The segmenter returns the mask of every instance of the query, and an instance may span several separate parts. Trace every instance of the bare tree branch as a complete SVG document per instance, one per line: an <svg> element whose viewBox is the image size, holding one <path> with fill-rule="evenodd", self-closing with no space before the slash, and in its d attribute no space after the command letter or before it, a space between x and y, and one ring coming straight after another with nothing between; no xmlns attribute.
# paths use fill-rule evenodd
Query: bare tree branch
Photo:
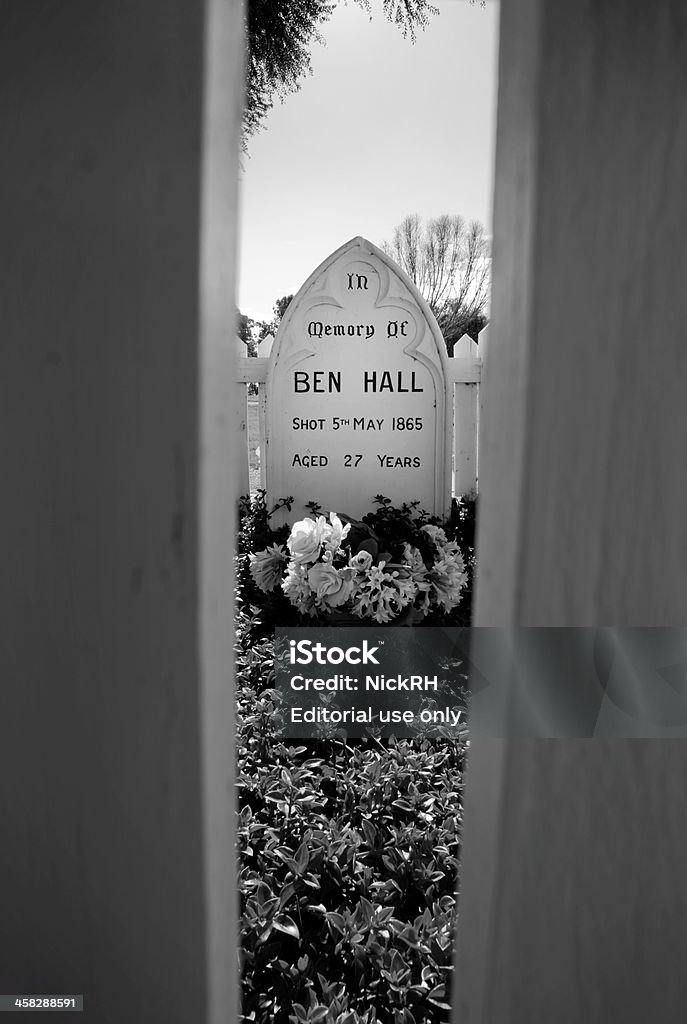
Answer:
<svg viewBox="0 0 687 1024"><path fill-rule="evenodd" d="M456 343L465 333L477 334L487 322L486 311L491 281L491 256L489 242L479 221L467 223L458 215L443 214L424 223L417 213L405 217L394 230L391 241L382 243L382 248L409 276L428 303L437 320L445 340L450 355Z"/></svg>

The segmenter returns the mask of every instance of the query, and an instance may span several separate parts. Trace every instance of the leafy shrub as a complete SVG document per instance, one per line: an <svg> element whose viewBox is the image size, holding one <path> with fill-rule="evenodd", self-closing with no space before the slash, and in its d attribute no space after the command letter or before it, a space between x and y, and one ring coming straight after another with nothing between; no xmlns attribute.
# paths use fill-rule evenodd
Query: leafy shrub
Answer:
<svg viewBox="0 0 687 1024"><path fill-rule="evenodd" d="M448 1020L451 982L465 742L444 740L324 741L283 742L274 734L273 648L271 639L251 640L251 618L240 612L237 655L239 742L239 825L243 999L244 1021L283 1024L311 1021L332 1024L421 1024Z"/></svg>
<svg viewBox="0 0 687 1024"><path fill-rule="evenodd" d="M444 739L283 741L275 732L274 625L308 625L279 590L267 595L258 589L249 573L248 554L286 540L290 526L272 529L264 492L242 500L239 551L236 647L242 988L244 1021L259 1024L434 1024L449 1020L461 822L462 783L467 741ZM474 500L455 500L445 533L459 542L468 574L467 596L448 621L439 613L427 617L426 624L469 625L474 563ZM395 510L385 498L364 521L388 544L400 542L406 529L417 531L417 507L410 505ZM279 503L289 509L291 498Z"/></svg>

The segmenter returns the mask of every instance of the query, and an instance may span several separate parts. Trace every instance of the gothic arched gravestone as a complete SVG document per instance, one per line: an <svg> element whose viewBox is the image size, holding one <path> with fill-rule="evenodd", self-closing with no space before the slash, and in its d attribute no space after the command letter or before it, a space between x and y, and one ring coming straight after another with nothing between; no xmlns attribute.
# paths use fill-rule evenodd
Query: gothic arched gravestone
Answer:
<svg viewBox="0 0 687 1024"><path fill-rule="evenodd" d="M306 503L317 500L325 510L359 516L372 509L374 495L383 494L396 504L417 499L426 510L443 516L450 508L452 393L446 372L447 356L442 336L431 310L405 273L383 251L358 236L330 255L307 280L292 301L282 321L271 352L267 380L266 455L268 501L294 496L291 519L307 514Z"/></svg>

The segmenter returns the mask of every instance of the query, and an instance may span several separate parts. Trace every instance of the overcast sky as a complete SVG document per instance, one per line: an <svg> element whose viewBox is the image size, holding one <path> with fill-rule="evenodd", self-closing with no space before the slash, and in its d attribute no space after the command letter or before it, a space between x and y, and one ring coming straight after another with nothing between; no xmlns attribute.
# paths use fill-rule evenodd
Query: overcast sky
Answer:
<svg viewBox="0 0 687 1024"><path fill-rule="evenodd" d="M252 140L241 182L242 225L239 270L239 302L241 311L257 319L270 319L276 298L296 292L323 259L353 236L363 235L378 246L407 213L417 213L424 217L455 213L482 221L490 232L495 118L499 4L472 6L462 0L433 0L441 12L413 44L382 17L380 0L372 0L373 21L357 5L339 6L324 31L326 46L313 46L313 76L305 79L301 91L274 107L264 131Z"/></svg>

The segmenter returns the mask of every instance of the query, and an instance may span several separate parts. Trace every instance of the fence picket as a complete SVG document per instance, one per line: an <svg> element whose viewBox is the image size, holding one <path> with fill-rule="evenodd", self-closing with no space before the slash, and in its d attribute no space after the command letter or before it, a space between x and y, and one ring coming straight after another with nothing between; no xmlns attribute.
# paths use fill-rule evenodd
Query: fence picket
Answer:
<svg viewBox="0 0 687 1024"><path fill-rule="evenodd" d="M250 460L249 455L247 394L247 386L240 378L239 373L234 384L234 395L233 410L235 430L238 441L237 450L239 454L238 464L235 468L236 476L236 483L239 495L247 494L250 488L249 471ZM239 339L235 338L237 349L241 354L245 349L245 345ZM242 361L242 356L239 356L237 361Z"/></svg>
<svg viewBox="0 0 687 1024"><path fill-rule="evenodd" d="M267 462L266 441L267 388L265 383L258 383L258 406L259 428L260 468L260 487L265 490L267 486L266 477L266 466Z"/></svg>
<svg viewBox="0 0 687 1024"><path fill-rule="evenodd" d="M478 384L462 380L454 382L453 475L453 494L457 496L475 492L477 487L478 441L478 419L479 413ZM472 339L465 335L455 344L452 361L449 365L455 368L457 364L470 361L481 367L479 347Z"/></svg>

